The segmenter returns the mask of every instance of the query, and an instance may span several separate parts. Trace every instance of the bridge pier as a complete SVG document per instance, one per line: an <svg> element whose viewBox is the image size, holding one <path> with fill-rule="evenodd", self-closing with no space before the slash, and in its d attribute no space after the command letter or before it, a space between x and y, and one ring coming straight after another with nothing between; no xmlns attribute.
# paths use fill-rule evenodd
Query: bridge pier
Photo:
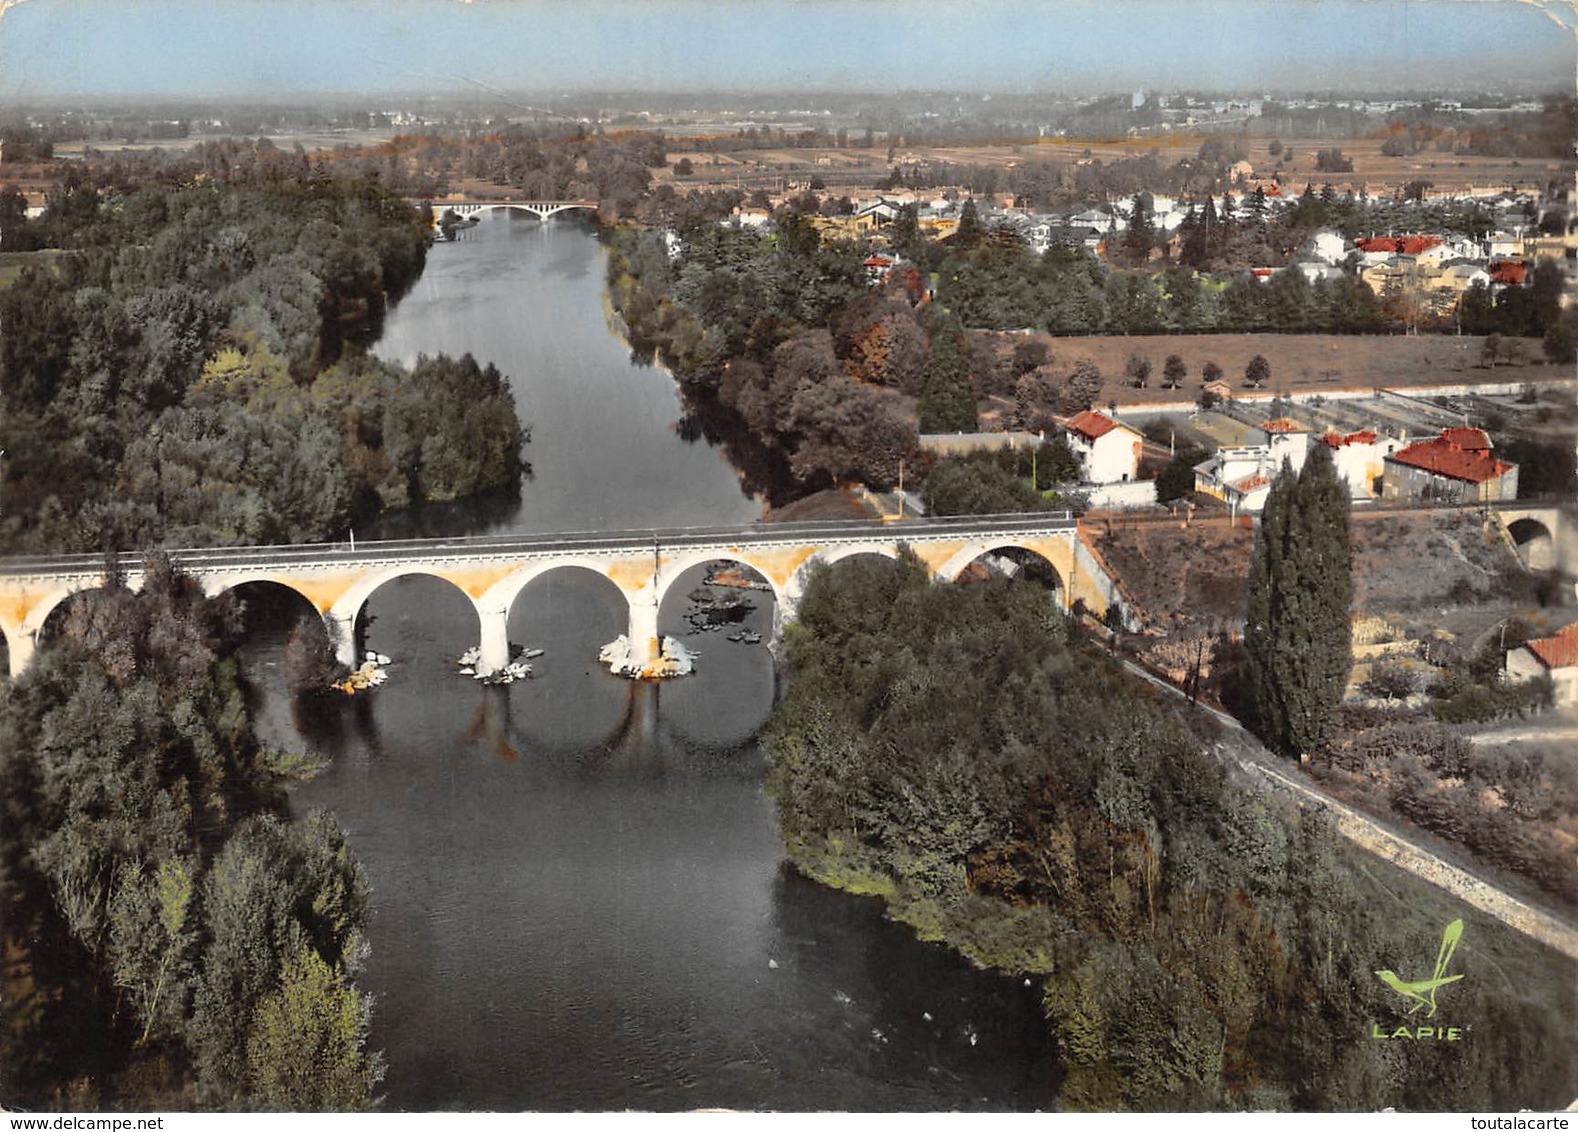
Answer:
<svg viewBox="0 0 1578 1132"><path fill-rule="evenodd" d="M344 614L332 612L325 614L325 620L334 648L337 661L348 668L355 669L361 664L361 653L356 636L356 612Z"/></svg>
<svg viewBox="0 0 1578 1132"><path fill-rule="evenodd" d="M10 676L14 679L19 678L30 664L36 650L36 634L25 629L7 635Z"/></svg>
<svg viewBox="0 0 1578 1132"><path fill-rule="evenodd" d="M479 610L480 626L480 654L476 669L478 676L491 676L501 671L510 664L508 633L508 607L495 610Z"/></svg>
<svg viewBox="0 0 1578 1132"><path fill-rule="evenodd" d="M627 635L631 659L642 665L653 664L661 658L661 645L657 627L658 611L656 603L642 595L629 602L629 629Z"/></svg>

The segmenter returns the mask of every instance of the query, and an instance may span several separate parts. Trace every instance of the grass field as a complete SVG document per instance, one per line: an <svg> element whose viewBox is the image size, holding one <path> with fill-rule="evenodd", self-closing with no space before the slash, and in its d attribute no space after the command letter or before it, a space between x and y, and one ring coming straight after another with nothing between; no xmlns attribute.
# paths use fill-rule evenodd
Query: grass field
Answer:
<svg viewBox="0 0 1578 1132"><path fill-rule="evenodd" d="M1214 360L1223 368L1225 381L1239 393L1256 395L1321 393L1450 384L1573 381L1572 367L1547 364L1538 339L1521 339L1525 362L1486 368L1480 364L1483 338L1445 335L1211 334L1201 335L1069 337L1037 336L1051 347L1055 364L1066 367L1083 358L1095 363L1106 379L1096 403L1115 401L1124 406L1197 400L1202 382L1200 375L1205 362ZM1122 381L1129 354L1150 358L1154 372L1147 389L1135 389ZM1158 383L1164 360L1177 352L1188 366L1188 378L1178 390L1161 389ZM1244 388L1244 372L1251 358L1263 354L1271 365L1271 379L1262 391Z"/></svg>

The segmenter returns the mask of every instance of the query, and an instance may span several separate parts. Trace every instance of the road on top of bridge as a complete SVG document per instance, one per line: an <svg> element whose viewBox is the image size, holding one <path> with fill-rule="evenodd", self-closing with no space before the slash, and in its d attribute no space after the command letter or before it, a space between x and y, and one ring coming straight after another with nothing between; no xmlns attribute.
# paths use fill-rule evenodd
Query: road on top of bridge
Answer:
<svg viewBox="0 0 1578 1132"><path fill-rule="evenodd" d="M828 540L845 541L878 538L883 541L966 537L1027 531L1046 532L1073 530L1077 521L1068 510L976 516L933 517L895 521L833 520L741 526L579 532L322 543L169 549L170 559L179 566L196 569L317 563L330 564L456 557L526 555L582 551L603 552L625 549L681 549L712 545L766 546ZM103 572L108 562L107 554L86 554L22 557L0 560L0 576L76 575ZM124 570L138 569L143 552L118 552L115 565Z"/></svg>

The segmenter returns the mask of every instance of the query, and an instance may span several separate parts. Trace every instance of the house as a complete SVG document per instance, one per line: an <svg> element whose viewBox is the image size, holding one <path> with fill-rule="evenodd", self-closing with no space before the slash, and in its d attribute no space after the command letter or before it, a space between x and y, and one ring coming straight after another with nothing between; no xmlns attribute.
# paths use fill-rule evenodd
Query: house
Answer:
<svg viewBox="0 0 1578 1132"><path fill-rule="evenodd" d="M1386 500L1495 501L1516 499L1518 466L1495 458L1487 434L1478 428L1448 428L1435 438L1404 447L1385 457L1381 497Z"/></svg>
<svg viewBox="0 0 1578 1132"><path fill-rule="evenodd" d="M888 224L893 222L900 212L901 206L887 199L878 199L877 201L862 205L856 211L855 215L860 218L870 218L878 224Z"/></svg>
<svg viewBox="0 0 1578 1132"><path fill-rule="evenodd" d="M1477 263L1459 259L1444 266L1440 274L1429 281L1428 287L1449 292L1454 295L1463 294L1477 284L1488 287L1491 280L1487 271Z"/></svg>
<svg viewBox="0 0 1578 1132"><path fill-rule="evenodd" d="M1296 473L1301 470L1308 456L1309 430L1288 418L1276 418L1256 427L1265 439L1263 443L1221 448L1210 458L1195 466L1195 491L1222 500L1233 513L1257 513L1262 509L1276 475L1286 463Z"/></svg>
<svg viewBox="0 0 1578 1132"><path fill-rule="evenodd" d="M1330 265L1340 265L1344 263L1349 252L1347 242L1341 234L1331 230L1323 230L1314 234L1308 242L1308 254L1320 261Z"/></svg>
<svg viewBox="0 0 1578 1132"><path fill-rule="evenodd" d="M1068 446L1081 462L1083 482L1099 484L1130 481L1137 478L1143 438L1139 432L1101 413L1087 410L1074 416L1065 425Z"/></svg>
<svg viewBox="0 0 1578 1132"><path fill-rule="evenodd" d="M1263 507L1272 482L1267 463L1267 450L1262 446L1221 447L1212 457L1194 467L1196 492L1222 500L1233 513L1258 513Z"/></svg>
<svg viewBox="0 0 1578 1132"><path fill-rule="evenodd" d="M874 253L864 260L863 265L868 283L875 284L885 280L893 270L901 261L896 257L879 253Z"/></svg>
<svg viewBox="0 0 1578 1132"><path fill-rule="evenodd" d="M1379 435L1376 431L1367 429L1345 434L1332 430L1319 436L1319 442L1331 450L1335 472L1346 487L1351 499L1373 499L1380 495L1385 458L1402 446L1403 441Z"/></svg>
<svg viewBox="0 0 1578 1132"><path fill-rule="evenodd" d="M1222 400L1230 400L1233 396L1233 388L1224 380L1214 380L1203 385L1202 389L1204 393L1208 393Z"/></svg>
<svg viewBox="0 0 1578 1132"><path fill-rule="evenodd" d="M1526 275L1526 263L1519 261L1492 261L1489 267L1489 273L1492 283L1504 286L1523 286Z"/></svg>
<svg viewBox="0 0 1578 1132"><path fill-rule="evenodd" d="M1507 679L1520 681L1547 676L1552 680L1555 702L1559 707L1578 703L1578 623L1573 623L1550 637L1528 641L1523 646L1509 651L1506 660Z"/></svg>

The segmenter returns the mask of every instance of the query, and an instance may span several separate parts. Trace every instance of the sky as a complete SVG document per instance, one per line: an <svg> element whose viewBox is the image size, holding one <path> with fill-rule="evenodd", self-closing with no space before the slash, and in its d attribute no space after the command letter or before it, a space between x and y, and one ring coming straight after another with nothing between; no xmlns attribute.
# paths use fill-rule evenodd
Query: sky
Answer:
<svg viewBox="0 0 1578 1132"><path fill-rule="evenodd" d="M1515 84L1572 92L1575 84L1575 0L0 0L0 101L127 95L172 97L506 91L794 89L1127 90L1136 89L1297 90L1484 89Z"/></svg>

